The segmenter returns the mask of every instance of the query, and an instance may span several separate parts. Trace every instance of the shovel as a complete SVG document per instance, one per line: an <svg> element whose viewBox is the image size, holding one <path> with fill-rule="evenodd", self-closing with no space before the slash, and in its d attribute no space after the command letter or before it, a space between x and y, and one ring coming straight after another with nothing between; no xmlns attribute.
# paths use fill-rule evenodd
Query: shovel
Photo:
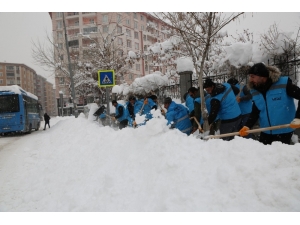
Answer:
<svg viewBox="0 0 300 225"><path fill-rule="evenodd" d="M290 128L291 126L291 124L283 124L285 125L280 125L268 127L255 129L249 130L247 132L248 134L253 133L255 133L263 131L274 130L284 128ZM239 132L231 132L233 133L229 133L218 135L212 135L204 137L204 139L206 139L219 138L232 136L239 135ZM298 124L294 124L294 129L296 125L298 129L299 127L300 129L300 123L296 123Z"/></svg>
<svg viewBox="0 0 300 225"><path fill-rule="evenodd" d="M203 133L203 130L199 122L196 117L190 117L190 119L194 119L198 126L199 132L202 133Z"/></svg>

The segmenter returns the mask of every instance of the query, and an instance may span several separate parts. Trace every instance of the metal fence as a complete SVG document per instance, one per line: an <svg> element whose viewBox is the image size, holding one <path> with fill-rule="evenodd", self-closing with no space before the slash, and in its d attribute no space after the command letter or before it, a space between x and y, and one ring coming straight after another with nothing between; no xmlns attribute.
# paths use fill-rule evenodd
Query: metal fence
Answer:
<svg viewBox="0 0 300 225"><path fill-rule="evenodd" d="M294 83L297 84L299 78L296 76L300 74L299 67L300 69L300 59L296 59L295 57L290 57L286 56L286 57L281 56L279 57L275 57L268 61L268 65L273 65L277 66L280 70L283 76L289 76ZM241 83L242 82L246 84L248 80L248 71L249 67L245 67L238 69L231 69L233 70L223 72L219 74L209 75L203 77L203 81L207 78L212 79L216 83L226 83L229 78L234 77ZM179 99L181 98L180 93L180 84L175 84L167 86L161 88L157 94L158 98L162 100L165 97L169 97ZM199 87L198 78L191 81L193 87Z"/></svg>

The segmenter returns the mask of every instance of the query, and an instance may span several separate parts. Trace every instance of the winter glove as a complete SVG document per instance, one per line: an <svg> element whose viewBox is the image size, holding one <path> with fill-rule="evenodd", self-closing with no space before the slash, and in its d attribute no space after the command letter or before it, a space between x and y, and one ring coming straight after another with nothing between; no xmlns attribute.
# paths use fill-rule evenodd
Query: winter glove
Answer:
<svg viewBox="0 0 300 225"><path fill-rule="evenodd" d="M144 100L144 104L148 104L148 98L145 98Z"/></svg>
<svg viewBox="0 0 300 225"><path fill-rule="evenodd" d="M111 118L114 122L116 119L115 117L111 117Z"/></svg>
<svg viewBox="0 0 300 225"><path fill-rule="evenodd" d="M236 98L236 100L239 104L241 100L241 99L238 95Z"/></svg>
<svg viewBox="0 0 300 225"><path fill-rule="evenodd" d="M295 120L294 118L292 122L291 120L290 127L294 129L300 128L300 119L299 118L295 118Z"/></svg>
<svg viewBox="0 0 300 225"><path fill-rule="evenodd" d="M133 121L133 127L136 127L137 125L136 121Z"/></svg>
<svg viewBox="0 0 300 225"><path fill-rule="evenodd" d="M165 115L165 112L162 108L161 110L161 114L164 115Z"/></svg>
<svg viewBox="0 0 300 225"><path fill-rule="evenodd" d="M246 136L250 133L246 132L249 130L249 127L245 126L241 129L240 128L239 135L243 137L244 136Z"/></svg>

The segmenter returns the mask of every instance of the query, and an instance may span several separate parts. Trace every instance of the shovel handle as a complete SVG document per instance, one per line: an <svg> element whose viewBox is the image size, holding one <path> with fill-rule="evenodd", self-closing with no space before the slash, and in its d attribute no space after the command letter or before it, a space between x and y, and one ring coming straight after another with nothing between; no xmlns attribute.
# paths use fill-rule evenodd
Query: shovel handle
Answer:
<svg viewBox="0 0 300 225"><path fill-rule="evenodd" d="M285 124L283 125L273 126L264 128L260 128L256 129L248 130L247 133L255 133L263 131L272 130L280 129L285 128L289 128L290 126L290 124ZM217 135L212 135L204 137L204 139L219 138L232 136L239 135L239 132L234 132L225 134Z"/></svg>
<svg viewBox="0 0 300 225"><path fill-rule="evenodd" d="M199 131L202 133L203 133L203 130L201 126L196 117L192 117L189 119L194 119L198 126Z"/></svg>

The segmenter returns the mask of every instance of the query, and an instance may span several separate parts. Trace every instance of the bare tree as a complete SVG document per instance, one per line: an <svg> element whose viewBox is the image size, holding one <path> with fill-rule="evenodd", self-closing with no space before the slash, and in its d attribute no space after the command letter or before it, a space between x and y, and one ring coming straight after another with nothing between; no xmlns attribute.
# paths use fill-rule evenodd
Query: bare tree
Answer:
<svg viewBox="0 0 300 225"><path fill-rule="evenodd" d="M122 22L121 20L116 23L113 23L110 18L107 24L103 30L86 33L69 34L69 42L67 45L69 48L74 80L75 93L83 98L90 94L96 95L101 95L102 91L98 86L97 79L98 81L97 70L114 70L119 82L123 82L122 76L127 70L127 66L124 59L122 45L116 42L116 37L123 35L125 34L118 31L118 24ZM67 60L66 59L66 45L62 38L64 34L63 31L59 38L58 35L51 38L47 34L47 46L39 41L32 43L32 55L36 63L37 64L51 71L55 74L60 77L69 79L70 77ZM78 46L80 41L83 46Z"/></svg>
<svg viewBox="0 0 300 225"><path fill-rule="evenodd" d="M172 28L177 35L181 37L184 43L185 49L192 58L196 72L198 75L198 82L200 87L201 105L202 114L204 121L204 129L205 131L209 130L207 118L207 110L205 105L204 94L202 86L203 82L203 75L208 68L206 63L209 59L209 53L218 54L219 51L221 51L221 42L225 34L220 32L220 30L244 13L234 13L227 15L222 13L210 12L187 12L167 13L161 12L163 13L156 13L155 16L169 23Z"/></svg>

